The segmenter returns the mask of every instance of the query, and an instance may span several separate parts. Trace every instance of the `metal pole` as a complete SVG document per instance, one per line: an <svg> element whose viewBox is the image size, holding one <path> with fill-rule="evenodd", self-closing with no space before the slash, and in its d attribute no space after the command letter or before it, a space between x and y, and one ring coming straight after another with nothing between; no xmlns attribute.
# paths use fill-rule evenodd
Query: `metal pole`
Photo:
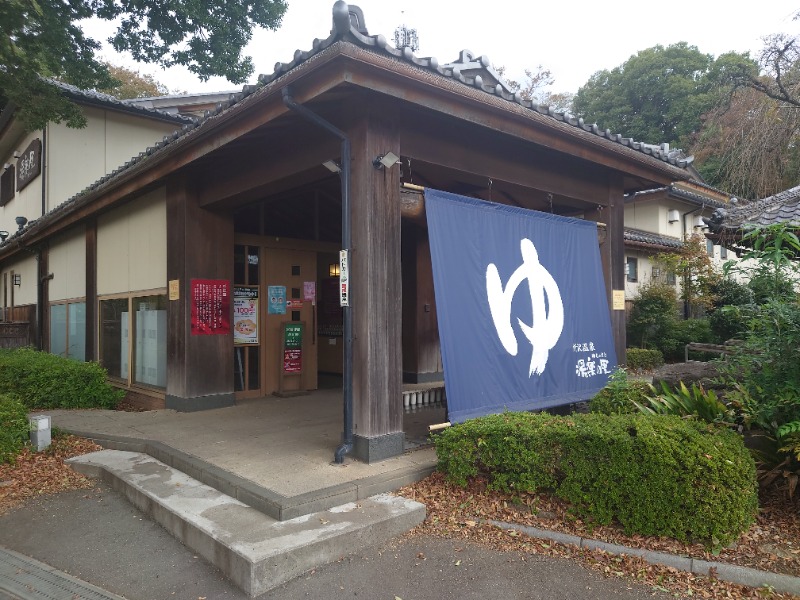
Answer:
<svg viewBox="0 0 800 600"><path fill-rule="evenodd" d="M295 102L292 97L288 87L283 87L282 92L283 103L289 108L308 120L327 130L341 140L341 163L340 168L342 207L342 248L348 252L348 261L351 261L350 184L351 162L351 147L350 142L345 133L306 107ZM344 456L353 449L353 405L352 390L353 372L352 323L352 306L343 306L343 336L344 340L343 389L343 437L342 444L336 449L334 457L335 462L341 464L344 460Z"/></svg>

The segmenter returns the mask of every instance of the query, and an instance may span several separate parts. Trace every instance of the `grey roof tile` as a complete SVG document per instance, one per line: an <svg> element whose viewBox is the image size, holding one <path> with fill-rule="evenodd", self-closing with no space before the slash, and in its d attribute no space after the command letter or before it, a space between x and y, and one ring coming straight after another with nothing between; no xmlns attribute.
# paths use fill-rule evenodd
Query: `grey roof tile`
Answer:
<svg viewBox="0 0 800 600"><path fill-rule="evenodd" d="M131 104L113 96L93 90L85 90L69 84L50 79L49 82L62 90L63 92L77 100L83 100L103 104L114 109L134 114L153 116L176 123L188 123L193 122L197 119L182 115L170 113L166 111L150 108L137 104Z"/></svg>
<svg viewBox="0 0 800 600"><path fill-rule="evenodd" d="M42 226L81 201L82 196L99 188L124 171L202 126L212 118L251 96L262 87L280 77L339 41L344 40L363 48L383 53L496 96L603 138L630 148L679 168L685 168L693 162L693 157L687 157L679 150L670 150L668 144L655 145L643 143L599 127L596 123L588 124L582 119L566 112L559 112L548 106L527 101L518 93L510 92L505 84L485 85L480 75L466 76L457 62L442 65L435 57L418 57L407 47L398 49L391 46L383 35L368 35L363 23L363 14L357 6L350 7L341 0L336 1L333 7L333 29L327 38L314 40L309 51L296 50L292 60L287 63L276 63L273 73L259 75L257 85L245 85L240 94L232 95L228 101L218 103L213 111L207 111L201 119L178 116L158 111L168 117L182 119L185 123L182 128L134 157L121 168L95 182L42 217L28 223L26 230L37 224ZM66 84L60 84L67 92L129 109L150 112L154 110L135 105L128 105L110 96L96 92L82 90ZM470 61L489 62L485 56L476 58L469 54Z"/></svg>
<svg viewBox="0 0 800 600"><path fill-rule="evenodd" d="M665 236L642 230L624 227L624 240L626 244L635 245L639 245L647 247L670 248L680 249L683 245L680 239L668 236Z"/></svg>
<svg viewBox="0 0 800 600"><path fill-rule="evenodd" d="M766 226L780 223L784 223L800 227L800 185L759 200L749 201L741 201L726 207L717 209L711 217L706 220L711 230L715 232L738 230L756 226Z"/></svg>

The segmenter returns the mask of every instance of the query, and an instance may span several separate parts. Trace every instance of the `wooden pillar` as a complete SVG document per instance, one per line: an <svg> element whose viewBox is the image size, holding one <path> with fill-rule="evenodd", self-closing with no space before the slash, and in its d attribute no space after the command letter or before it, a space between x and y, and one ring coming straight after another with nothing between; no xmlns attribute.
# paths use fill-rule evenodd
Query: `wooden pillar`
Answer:
<svg viewBox="0 0 800 600"><path fill-rule="evenodd" d="M85 238L86 265L85 282L86 314L85 347L85 360L92 361L99 358L96 354L96 342L98 338L97 269L97 223L96 218L92 218L86 225Z"/></svg>
<svg viewBox="0 0 800 600"><path fill-rule="evenodd" d="M36 316L36 338L38 341L36 345L39 350L45 351L49 351L49 330L49 279L48 274L49 252L49 248L48 244L44 244L40 249L37 258L37 295L38 313Z"/></svg>
<svg viewBox="0 0 800 600"><path fill-rule="evenodd" d="M609 255L610 273L609 299L609 306L611 313L612 333L614 337L618 364L622 365L626 364L626 327L625 310L613 310L613 290L624 292L625 286L624 218L624 193L621 176L612 175L609 182L609 195L607 223L607 243Z"/></svg>
<svg viewBox="0 0 800 600"><path fill-rule="evenodd" d="M402 368L401 333L401 237L399 164L377 169L372 165L376 156L391 152L400 157L399 130L392 118L370 113L368 107L349 132L352 148L351 217L352 228L351 285L353 320L353 411L355 442L353 453L359 459L372 462L402 453L404 444L401 375Z"/></svg>
<svg viewBox="0 0 800 600"><path fill-rule="evenodd" d="M182 411L193 411L234 405L233 356L233 335L191 335L191 279L233 280L233 214L219 214L199 207L196 196L185 179L177 179L167 184L167 279L178 282L179 299L168 301L167 378L166 407Z"/></svg>

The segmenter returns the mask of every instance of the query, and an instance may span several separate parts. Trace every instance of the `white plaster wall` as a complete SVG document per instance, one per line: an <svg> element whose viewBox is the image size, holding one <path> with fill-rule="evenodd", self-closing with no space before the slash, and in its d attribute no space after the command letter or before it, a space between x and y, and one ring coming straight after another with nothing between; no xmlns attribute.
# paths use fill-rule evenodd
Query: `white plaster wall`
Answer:
<svg viewBox="0 0 800 600"><path fill-rule="evenodd" d="M42 215L42 187L43 175L39 175L34 179L21 191L16 191L16 174L14 180L15 196L9 203L0 208L0 230L5 230L12 234L19 228L14 219L18 216L23 216L32 221ZM21 137L3 159L2 165L9 163L16 167L18 159L13 157L13 151L23 152L34 139L42 139L42 131L38 130Z"/></svg>
<svg viewBox="0 0 800 600"><path fill-rule="evenodd" d="M98 218L97 246L97 278L98 294L103 295L161 288L166 287L166 188L159 188L117 209Z"/></svg>
<svg viewBox="0 0 800 600"><path fill-rule="evenodd" d="M106 172L110 172L122 165L148 147L152 146L179 127L172 123L166 123L106 110L105 117L106 136L105 153Z"/></svg>
<svg viewBox="0 0 800 600"><path fill-rule="evenodd" d="M83 107L88 123L86 128L72 129L63 124L50 124L48 129L47 148L47 182L48 190L47 211L53 209L132 158L176 129L176 125L100 109Z"/></svg>
<svg viewBox="0 0 800 600"><path fill-rule="evenodd" d="M25 255L15 261L4 264L0 273L0 286L2 285L3 275L6 274L6 279L9 287L8 292L8 306L11 307L11 288L13 288L14 296L14 306L19 306L37 303L37 285L38 263L34 255L25 253ZM21 275L21 285L18 287L12 285L11 271ZM0 303L2 299L0 296Z"/></svg>
<svg viewBox="0 0 800 600"><path fill-rule="evenodd" d="M50 244L48 259L48 268L53 277L49 282L48 292L50 301L54 301L85 297L86 269L86 253L85 230L82 226L56 239Z"/></svg>

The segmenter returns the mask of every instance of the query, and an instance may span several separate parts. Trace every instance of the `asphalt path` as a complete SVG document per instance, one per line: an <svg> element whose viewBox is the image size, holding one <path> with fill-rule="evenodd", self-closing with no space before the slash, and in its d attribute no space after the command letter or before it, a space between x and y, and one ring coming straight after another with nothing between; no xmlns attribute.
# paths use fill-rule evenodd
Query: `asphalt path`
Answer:
<svg viewBox="0 0 800 600"><path fill-rule="evenodd" d="M228 582L220 572L181 544L107 485L98 482L94 490L81 490L29 501L25 506L0 517L0 545L36 559L90 583L131 600L237 600L249 597ZM350 554L344 547L340 561L323 566L261 596L270 599L318 598L328 600L348 599L427 600L545 599L550 600L605 599L633 600L672 597L642 585L615 578L609 579L570 560L499 552L462 542L417 536Z"/></svg>

